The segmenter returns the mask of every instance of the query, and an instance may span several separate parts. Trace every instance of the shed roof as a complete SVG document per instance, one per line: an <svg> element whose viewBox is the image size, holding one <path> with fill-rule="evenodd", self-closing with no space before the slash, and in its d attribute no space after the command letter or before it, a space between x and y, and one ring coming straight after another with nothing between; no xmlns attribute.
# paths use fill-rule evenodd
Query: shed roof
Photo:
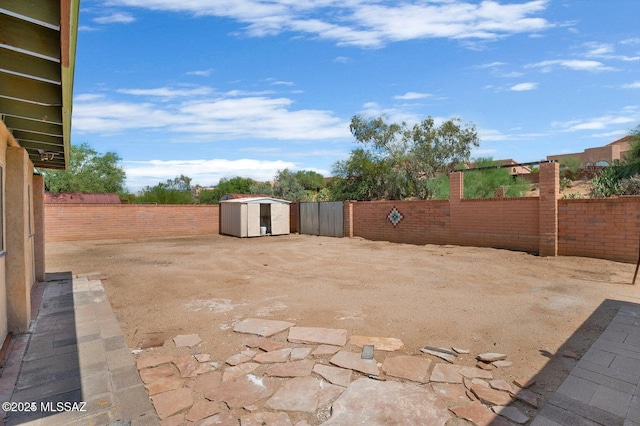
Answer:
<svg viewBox="0 0 640 426"><path fill-rule="evenodd" d="M265 194L249 194L229 193L231 194L226 194L221 197L220 196L220 201L230 200L230 199L251 198L269 198L269 195Z"/></svg>
<svg viewBox="0 0 640 426"><path fill-rule="evenodd" d="M256 197L252 198L243 198L224 200L220 200L221 203L231 203L262 204L290 204L290 201L268 197Z"/></svg>

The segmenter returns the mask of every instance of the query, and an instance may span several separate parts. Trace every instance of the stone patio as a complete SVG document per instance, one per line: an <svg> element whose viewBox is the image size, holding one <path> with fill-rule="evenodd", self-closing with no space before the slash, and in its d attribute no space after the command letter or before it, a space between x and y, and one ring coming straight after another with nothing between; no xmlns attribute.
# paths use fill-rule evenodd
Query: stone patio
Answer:
<svg viewBox="0 0 640 426"><path fill-rule="evenodd" d="M85 403L83 411L56 412L39 409L33 412L2 412L5 424L45 425L49 424L144 425L148 424L173 425L347 425L358 423L373 425L402 424L439 425L467 421L477 425L529 424L539 426L590 424L640 426L640 306L622 307L613 321L579 361L548 403L538 411L533 378L523 378L510 383L500 378L501 368L509 368L508 354L466 354L465 349L428 348L438 354L408 353L398 338L348 335L348 330L320 328L260 318L248 318L236 324L234 332L246 334L245 346L223 361L199 350L200 336L186 334L167 340L163 345L173 345L181 356L160 355L157 347L131 350L126 343L96 273L72 278L70 274L52 274L35 289L34 318L30 333L16 337L0 378L0 401L47 403L69 402ZM362 346L374 344L374 359L361 359Z"/></svg>

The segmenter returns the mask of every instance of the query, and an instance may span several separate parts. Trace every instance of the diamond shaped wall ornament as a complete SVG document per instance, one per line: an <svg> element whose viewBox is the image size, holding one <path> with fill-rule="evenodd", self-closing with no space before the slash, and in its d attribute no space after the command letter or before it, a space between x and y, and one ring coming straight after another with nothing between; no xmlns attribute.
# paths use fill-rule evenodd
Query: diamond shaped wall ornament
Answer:
<svg viewBox="0 0 640 426"><path fill-rule="evenodd" d="M397 210L398 209L394 206L390 213L389 212L388 218L393 225L394 227L405 217Z"/></svg>

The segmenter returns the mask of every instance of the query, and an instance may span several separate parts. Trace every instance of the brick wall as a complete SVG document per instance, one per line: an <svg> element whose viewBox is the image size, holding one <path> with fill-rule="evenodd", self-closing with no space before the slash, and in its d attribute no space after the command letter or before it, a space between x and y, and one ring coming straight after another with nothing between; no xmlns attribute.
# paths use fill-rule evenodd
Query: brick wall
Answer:
<svg viewBox="0 0 640 426"><path fill-rule="evenodd" d="M449 217L449 201L386 201L382 202L352 202L353 210L352 225L353 235L372 240L381 240L401 243L420 244L450 244ZM395 226L389 221L388 216L395 207L404 218Z"/></svg>
<svg viewBox="0 0 640 426"><path fill-rule="evenodd" d="M559 231L558 254L568 256L581 256L613 260L631 263L635 263L638 258L638 247L640 235L640 197L621 197L623 198L604 199L560 200L558 208L558 225Z"/></svg>
<svg viewBox="0 0 640 426"><path fill-rule="evenodd" d="M46 242L86 240L143 238L217 234L219 229L219 205L147 205L125 204L45 204L45 234Z"/></svg>
<svg viewBox="0 0 640 426"><path fill-rule="evenodd" d="M539 202L538 197L532 198L504 198L469 200L463 200L457 205L451 209L451 223L455 224L455 228L452 228L452 238L449 244L467 246L499 248L538 253L539 249L539 222L538 218Z"/></svg>

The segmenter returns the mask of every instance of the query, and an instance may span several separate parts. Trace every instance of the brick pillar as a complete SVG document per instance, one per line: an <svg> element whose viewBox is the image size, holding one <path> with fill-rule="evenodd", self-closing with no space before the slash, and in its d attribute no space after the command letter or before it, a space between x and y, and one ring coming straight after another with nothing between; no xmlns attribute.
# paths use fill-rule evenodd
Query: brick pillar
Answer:
<svg viewBox="0 0 640 426"><path fill-rule="evenodd" d="M464 198L464 181L462 172L454 172L449 174L450 184L450 195L449 202L458 202Z"/></svg>
<svg viewBox="0 0 640 426"><path fill-rule="evenodd" d="M539 233L540 237L539 246L539 256L557 256L558 250L558 200L560 197L559 182L560 174L559 163L553 162L540 164L540 179L539 186L540 190L539 203Z"/></svg>
<svg viewBox="0 0 640 426"><path fill-rule="evenodd" d="M450 186L449 209L450 218L449 219L449 239L452 245L459 245L461 240L460 232L464 228L464 224L461 222L463 215L459 213L463 207L461 202L464 197L464 176L462 172L454 172L449 174Z"/></svg>
<svg viewBox="0 0 640 426"><path fill-rule="evenodd" d="M343 209L343 217L344 237L353 238L353 219L354 201L345 201Z"/></svg>

